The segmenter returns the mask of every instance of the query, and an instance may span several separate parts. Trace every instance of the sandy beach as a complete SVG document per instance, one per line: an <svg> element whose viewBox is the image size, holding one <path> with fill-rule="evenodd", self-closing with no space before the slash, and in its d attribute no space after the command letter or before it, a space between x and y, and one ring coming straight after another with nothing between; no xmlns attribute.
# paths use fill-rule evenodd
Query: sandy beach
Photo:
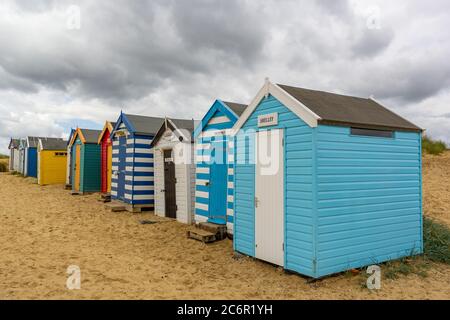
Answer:
<svg viewBox="0 0 450 320"><path fill-rule="evenodd" d="M143 226L139 221L151 218L151 214L111 213L98 199L99 195L73 196L61 186L39 187L33 179L27 179L0 173L0 299L450 299L450 266L435 264L428 272L427 278L412 274L393 280L383 278L381 290L372 292L362 286L366 277L341 274L309 284L305 277L285 272L268 264L248 258L233 259L232 241L228 240L207 245L186 238L186 232L189 227L172 221ZM426 156L424 160L424 208L426 214L450 226L450 151L443 156ZM81 268L81 290L70 291L66 287L67 267L74 264Z"/></svg>

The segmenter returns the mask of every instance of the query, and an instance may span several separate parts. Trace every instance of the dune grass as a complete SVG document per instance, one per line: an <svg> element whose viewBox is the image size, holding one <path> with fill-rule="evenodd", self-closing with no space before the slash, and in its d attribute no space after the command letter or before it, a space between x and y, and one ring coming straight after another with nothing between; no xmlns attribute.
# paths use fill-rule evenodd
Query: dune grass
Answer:
<svg viewBox="0 0 450 320"><path fill-rule="evenodd" d="M425 257L431 261L436 262L448 264L450 265L450 230L447 226L429 218L424 218L424 247Z"/></svg>
<svg viewBox="0 0 450 320"><path fill-rule="evenodd" d="M442 263L450 265L450 228L432 219L425 217L423 224L424 248L424 255L412 257L407 257L399 260L387 262L384 268L384 276L389 279L396 279L400 275L416 274L423 277L427 277L427 270L431 267L432 263Z"/></svg>
<svg viewBox="0 0 450 320"><path fill-rule="evenodd" d="M422 140L422 149L424 153L426 153L434 155L439 155L443 153L443 152L447 150L447 146L445 142L441 141L438 141L434 140L427 136L424 136Z"/></svg>
<svg viewBox="0 0 450 320"><path fill-rule="evenodd" d="M0 172L8 172L9 166L9 157L4 155L0 154Z"/></svg>
<svg viewBox="0 0 450 320"><path fill-rule="evenodd" d="M3 161L0 161L0 172L8 172L8 163Z"/></svg>

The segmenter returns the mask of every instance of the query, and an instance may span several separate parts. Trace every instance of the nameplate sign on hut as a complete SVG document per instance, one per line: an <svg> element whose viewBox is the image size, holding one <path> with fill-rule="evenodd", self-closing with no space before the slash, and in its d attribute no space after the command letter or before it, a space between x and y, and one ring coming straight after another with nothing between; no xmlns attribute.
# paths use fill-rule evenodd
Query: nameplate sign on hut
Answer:
<svg viewBox="0 0 450 320"><path fill-rule="evenodd" d="M278 125L278 113L273 113L271 114L258 116L258 127L263 127L274 126Z"/></svg>
<svg viewBox="0 0 450 320"><path fill-rule="evenodd" d="M216 130L214 133L215 136L222 136L226 135L226 130Z"/></svg>

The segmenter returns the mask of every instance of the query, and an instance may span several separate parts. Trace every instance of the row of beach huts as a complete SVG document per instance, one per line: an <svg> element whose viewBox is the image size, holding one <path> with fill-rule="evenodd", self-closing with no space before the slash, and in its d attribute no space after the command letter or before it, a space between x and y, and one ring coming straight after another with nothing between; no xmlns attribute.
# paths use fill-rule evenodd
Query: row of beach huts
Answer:
<svg viewBox="0 0 450 320"><path fill-rule="evenodd" d="M216 100L201 121L122 114L114 121L106 121L103 130L71 129L69 140L41 137L12 138L10 144L10 170L37 178L39 185L64 184L75 194L100 192L111 197L111 207L120 205L133 212L149 209L159 216L176 219L180 222L197 226L190 236L206 241L221 239L228 234L233 240L235 251L313 278L422 253L423 249L422 222L422 194L421 129L384 107L372 98L366 99L276 84L267 80L249 105Z"/></svg>

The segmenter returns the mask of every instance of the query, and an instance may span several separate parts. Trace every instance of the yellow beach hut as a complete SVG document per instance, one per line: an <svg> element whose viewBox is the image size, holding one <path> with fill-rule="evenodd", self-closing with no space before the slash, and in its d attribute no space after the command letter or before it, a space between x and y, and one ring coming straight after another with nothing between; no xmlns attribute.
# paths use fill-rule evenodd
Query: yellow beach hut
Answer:
<svg viewBox="0 0 450 320"><path fill-rule="evenodd" d="M64 184L66 180L67 152L67 141L56 138L40 138L38 145L38 184L41 185Z"/></svg>

